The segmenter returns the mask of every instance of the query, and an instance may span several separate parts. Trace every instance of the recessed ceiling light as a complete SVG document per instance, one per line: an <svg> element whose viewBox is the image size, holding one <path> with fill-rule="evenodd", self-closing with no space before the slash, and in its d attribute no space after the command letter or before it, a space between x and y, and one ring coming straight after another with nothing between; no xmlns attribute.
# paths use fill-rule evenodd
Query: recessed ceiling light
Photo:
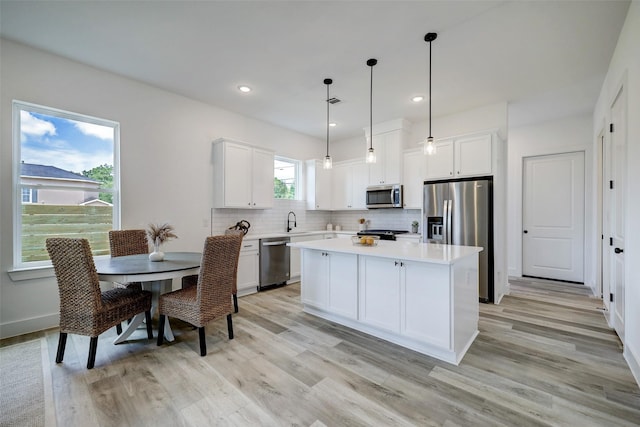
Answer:
<svg viewBox="0 0 640 427"><path fill-rule="evenodd" d="M414 96L413 98L412 96L412 101L417 103L418 102L422 101L423 99L424 101L424 97L422 96Z"/></svg>
<svg viewBox="0 0 640 427"><path fill-rule="evenodd" d="M329 123L329 126L332 127L336 127L337 125L338 124L331 122L333 123Z"/></svg>
<svg viewBox="0 0 640 427"><path fill-rule="evenodd" d="M248 86L244 85L240 85L239 87L238 85L238 90L244 93L252 92L251 91L252 89Z"/></svg>

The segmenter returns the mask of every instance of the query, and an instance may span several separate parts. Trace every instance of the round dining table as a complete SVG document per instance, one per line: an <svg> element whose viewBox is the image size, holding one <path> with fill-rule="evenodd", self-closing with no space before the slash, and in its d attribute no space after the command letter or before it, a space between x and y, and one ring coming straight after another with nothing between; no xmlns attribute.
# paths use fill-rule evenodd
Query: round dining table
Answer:
<svg viewBox="0 0 640 427"><path fill-rule="evenodd" d="M163 261L150 261L148 254L143 254L104 258L96 258L94 261L99 280L107 282L117 282L122 283L141 282L143 289L152 291L152 315L157 311L159 295L171 291L173 279L199 273L202 254L197 252L166 252ZM125 341L143 322L145 318L144 312L134 317L120 335L113 341L115 345ZM169 322L165 321L164 334L166 340L173 341L174 337Z"/></svg>

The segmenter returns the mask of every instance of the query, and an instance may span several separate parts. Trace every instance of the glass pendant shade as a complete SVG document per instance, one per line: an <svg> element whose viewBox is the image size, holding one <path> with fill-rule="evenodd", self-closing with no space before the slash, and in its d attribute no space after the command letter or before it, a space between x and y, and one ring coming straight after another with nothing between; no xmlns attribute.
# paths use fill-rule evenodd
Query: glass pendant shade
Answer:
<svg viewBox="0 0 640 427"><path fill-rule="evenodd" d="M436 147L433 141L433 137L428 137L424 144L423 150L425 155L432 155L436 154Z"/></svg>
<svg viewBox="0 0 640 427"><path fill-rule="evenodd" d="M366 159L366 163L376 163L376 156L375 152L373 148L369 148L367 151Z"/></svg>
<svg viewBox="0 0 640 427"><path fill-rule="evenodd" d="M328 156L325 156L323 163L323 168L326 169L332 169L332 160L331 156L327 155Z"/></svg>

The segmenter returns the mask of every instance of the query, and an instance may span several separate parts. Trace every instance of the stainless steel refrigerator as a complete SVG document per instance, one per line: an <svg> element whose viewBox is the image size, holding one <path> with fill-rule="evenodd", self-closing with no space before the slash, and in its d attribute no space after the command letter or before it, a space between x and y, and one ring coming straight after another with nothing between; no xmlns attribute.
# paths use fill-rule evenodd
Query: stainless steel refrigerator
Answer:
<svg viewBox="0 0 640 427"><path fill-rule="evenodd" d="M424 182L423 242L470 246L479 246L485 249L479 253L479 296L481 302L494 302L493 243L493 216L492 177Z"/></svg>

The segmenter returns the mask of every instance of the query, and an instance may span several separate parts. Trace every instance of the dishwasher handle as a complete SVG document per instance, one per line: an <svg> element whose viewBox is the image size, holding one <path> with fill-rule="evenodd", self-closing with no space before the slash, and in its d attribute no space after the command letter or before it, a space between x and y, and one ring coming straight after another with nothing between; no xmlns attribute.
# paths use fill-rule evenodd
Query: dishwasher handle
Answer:
<svg viewBox="0 0 640 427"><path fill-rule="evenodd" d="M287 244L289 242L283 241L277 241L273 242L264 242L263 241L262 246L282 246Z"/></svg>

